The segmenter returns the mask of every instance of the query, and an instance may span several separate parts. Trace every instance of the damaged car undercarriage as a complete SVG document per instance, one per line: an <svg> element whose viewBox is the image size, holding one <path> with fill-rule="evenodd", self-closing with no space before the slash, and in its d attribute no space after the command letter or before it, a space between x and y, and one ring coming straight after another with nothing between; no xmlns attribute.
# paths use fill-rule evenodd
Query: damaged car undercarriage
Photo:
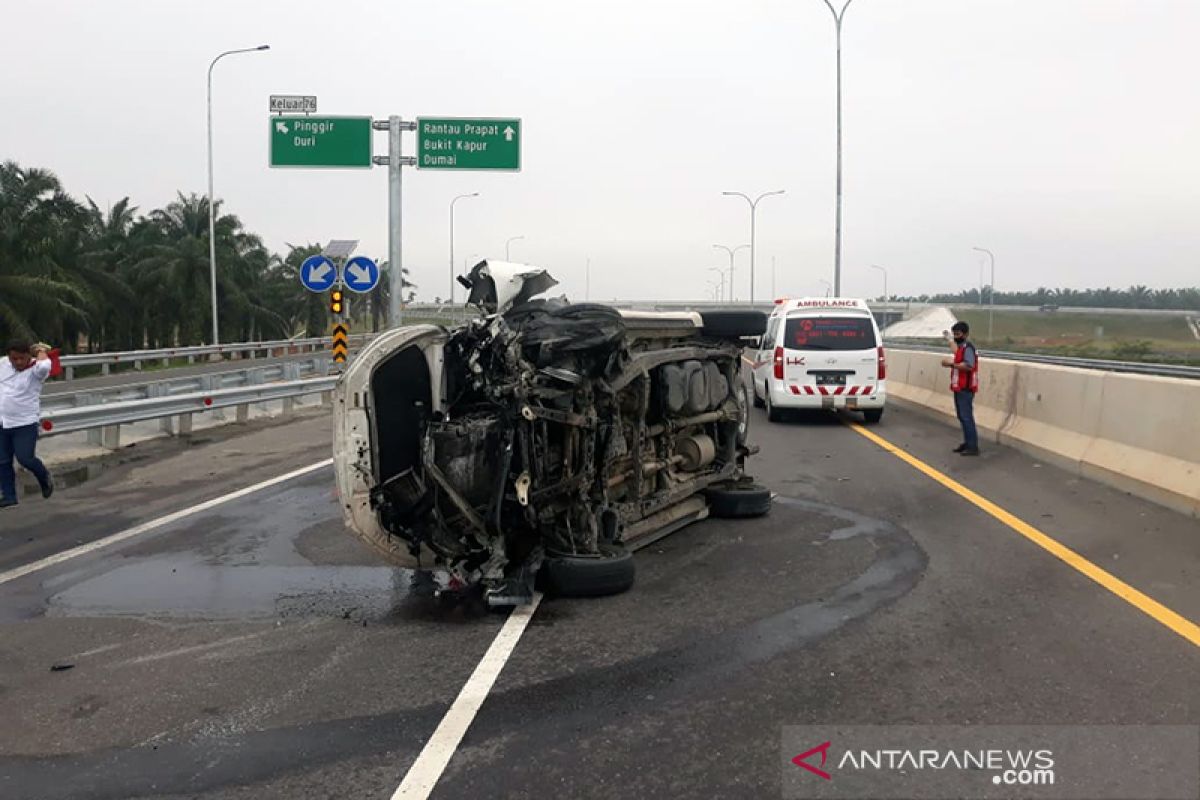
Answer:
<svg viewBox="0 0 1200 800"><path fill-rule="evenodd" d="M622 312L608 306L531 298L555 283L543 269L482 261L464 281L484 315L450 331L433 325L390 330L365 349L339 383L335 451L340 492L349 527L399 565L431 572L439 592L462 592L480 586L491 606L528 603L539 575L550 591L570 595L606 595L628 588L634 576L630 550L713 513L728 516L756 516L769 510L770 494L745 478L747 394L739 376L742 340L762 333L766 317L758 312L685 313Z"/></svg>

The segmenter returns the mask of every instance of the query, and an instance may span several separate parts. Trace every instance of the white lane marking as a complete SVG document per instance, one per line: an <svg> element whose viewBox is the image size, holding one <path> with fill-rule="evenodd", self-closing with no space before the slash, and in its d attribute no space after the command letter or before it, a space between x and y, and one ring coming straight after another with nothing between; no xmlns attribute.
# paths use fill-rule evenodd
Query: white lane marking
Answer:
<svg viewBox="0 0 1200 800"><path fill-rule="evenodd" d="M10 582L30 574L138 536L142 534L239 498L331 465L334 459L329 458L259 483L166 515L106 537L56 554L0 574L0 585Z"/></svg>
<svg viewBox="0 0 1200 800"><path fill-rule="evenodd" d="M123 667L162 660L184 655L191 655L225 647L245 641L260 638L274 631L274 628L259 632L240 635L211 642L178 648L173 650L139 656L113 665L117 667Z"/></svg>
<svg viewBox="0 0 1200 800"><path fill-rule="evenodd" d="M392 796L392 800L424 800L428 798L507 661L541 601L542 593L536 592L531 603L514 609L435 731L410 768L402 782Z"/></svg>

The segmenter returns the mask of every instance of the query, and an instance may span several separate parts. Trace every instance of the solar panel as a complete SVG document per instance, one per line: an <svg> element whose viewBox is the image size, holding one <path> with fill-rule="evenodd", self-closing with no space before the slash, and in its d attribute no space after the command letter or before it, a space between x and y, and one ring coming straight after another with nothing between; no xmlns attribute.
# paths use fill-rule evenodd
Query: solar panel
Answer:
<svg viewBox="0 0 1200 800"><path fill-rule="evenodd" d="M358 244L358 240L330 240L323 250L321 254L333 259L343 260L349 257L354 251Z"/></svg>

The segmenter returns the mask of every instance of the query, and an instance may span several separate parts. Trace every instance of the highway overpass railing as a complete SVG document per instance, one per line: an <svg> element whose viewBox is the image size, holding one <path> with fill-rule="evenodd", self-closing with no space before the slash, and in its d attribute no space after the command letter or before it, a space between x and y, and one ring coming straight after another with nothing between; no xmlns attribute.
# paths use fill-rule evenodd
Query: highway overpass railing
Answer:
<svg viewBox="0 0 1200 800"><path fill-rule="evenodd" d="M1200 379L1200 367L1183 365L1137 362L1016 352L996 351L982 347L978 347L981 358L1028 362L1040 364L1155 376L1165 376L1194 379ZM948 353L948 347L943 346L909 343L901 341L884 341L889 350L908 350L916 352L927 352Z"/></svg>
<svg viewBox="0 0 1200 800"><path fill-rule="evenodd" d="M327 350L332 342L329 337L278 340L183 347L63 355L61 359L66 380L74 379L77 367L100 366L103 375L109 374L111 367L119 365L132 365L134 369L140 369L144 363L159 361L167 365L173 359L185 358L191 363L197 358L238 354L253 360L261 354L268 356L274 351L282 350L300 353ZM357 334L350 337L350 344L362 343L370 338L371 334Z"/></svg>
<svg viewBox="0 0 1200 800"><path fill-rule="evenodd" d="M120 425L157 420L163 421L163 433L191 434L193 414L236 408L238 422L248 421L250 405L282 400L284 414L291 411L297 398L321 393L323 402L330 402L339 375L318 377L153 397L47 410L42 413L41 435L45 437L85 431L103 431L99 444L114 450L120 446Z"/></svg>

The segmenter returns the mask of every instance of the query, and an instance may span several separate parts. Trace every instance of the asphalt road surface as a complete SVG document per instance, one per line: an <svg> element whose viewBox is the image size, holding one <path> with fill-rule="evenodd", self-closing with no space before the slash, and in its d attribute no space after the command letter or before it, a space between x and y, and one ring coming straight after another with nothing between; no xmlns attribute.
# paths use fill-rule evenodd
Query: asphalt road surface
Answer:
<svg viewBox="0 0 1200 800"><path fill-rule="evenodd" d="M752 438L762 449L751 470L779 495L770 516L752 521L704 521L637 552L638 584L623 596L591 600L544 599L532 615L462 738L445 749L432 797L781 797L781 729L794 724L1200 724L1200 639L1188 638L1200 617L1200 532L1198 522L995 446L975 460L952 455L956 432L942 423L892 406L872 439L840 417L817 415L772 425L756 410ZM409 592L409 574L384 567L341 528L329 466L328 421L317 417L165 450L44 500L28 497L0 521L0 798L391 798L508 622L506 614L447 608ZM87 547L208 500L212 504L109 546ZM1078 554L1073 566L1013 526L1016 519ZM1007 520L939 481L938 475L1011 515ZM229 494L294 471L298 475L228 499ZM1081 563L1103 568L1109 587L1081 572ZM22 573L72 550L78 555ZM1144 592L1121 597L1113 586Z"/></svg>

